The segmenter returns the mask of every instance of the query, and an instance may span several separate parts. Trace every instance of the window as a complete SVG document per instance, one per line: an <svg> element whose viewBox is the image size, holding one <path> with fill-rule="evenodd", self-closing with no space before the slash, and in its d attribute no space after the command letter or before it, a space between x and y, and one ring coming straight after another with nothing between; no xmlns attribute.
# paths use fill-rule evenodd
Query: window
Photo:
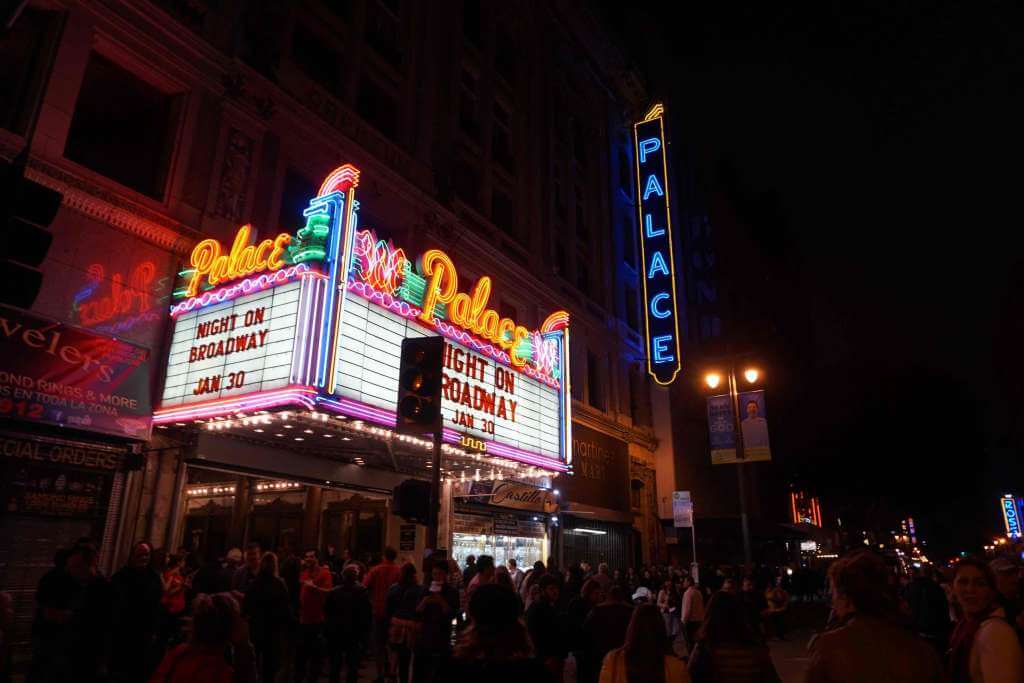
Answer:
<svg viewBox="0 0 1024 683"><path fill-rule="evenodd" d="M631 286L624 287L624 312L626 322L630 329L639 330L638 308L637 303L638 302L636 289Z"/></svg>
<svg viewBox="0 0 1024 683"><path fill-rule="evenodd" d="M606 398L604 388L602 382L602 374L599 359L593 353L587 350L587 369L588 401L591 406L602 411L606 410Z"/></svg>
<svg viewBox="0 0 1024 683"><path fill-rule="evenodd" d="M478 78L473 74L463 67L461 74L459 117L460 129L466 136L475 142L479 143L480 131L478 96Z"/></svg>
<svg viewBox="0 0 1024 683"><path fill-rule="evenodd" d="M639 426L652 426L650 398L647 385L646 375L631 367L629 374L630 410L633 423Z"/></svg>
<svg viewBox="0 0 1024 683"><path fill-rule="evenodd" d="M156 199L163 199L177 116L176 98L159 90L94 52L89 58L64 151L65 157L141 193Z"/></svg>
<svg viewBox="0 0 1024 683"><path fill-rule="evenodd" d="M362 118L376 128L382 133L393 140L397 138L398 114L398 102L372 79L364 76L361 80L356 106L357 111Z"/></svg>
<svg viewBox="0 0 1024 683"><path fill-rule="evenodd" d="M577 259L577 288L582 292L588 294L590 293L590 274L587 259L581 257Z"/></svg>
<svg viewBox="0 0 1024 683"><path fill-rule="evenodd" d="M344 93L342 56L308 28L299 23L293 32L291 50L291 56L296 65L312 80L337 97L344 98Z"/></svg>
<svg viewBox="0 0 1024 683"><path fill-rule="evenodd" d="M317 193L317 186L305 176L293 169L289 169L286 173L284 178L278 222L278 229L291 232L305 224L303 212L307 207L309 200Z"/></svg>
<svg viewBox="0 0 1024 683"><path fill-rule="evenodd" d="M366 31L366 41L387 63L397 69L401 67L402 58L399 37L398 1L393 1L385 4L380 0L370 0L367 4Z"/></svg>
<svg viewBox="0 0 1024 683"><path fill-rule="evenodd" d="M624 216L622 221L623 229L623 261L635 269L637 265L637 255L636 232L632 217L632 212L627 212Z"/></svg>
<svg viewBox="0 0 1024 683"><path fill-rule="evenodd" d="M463 11L463 33L466 40L479 48L482 44L481 5L480 0L464 0Z"/></svg>
<svg viewBox="0 0 1024 683"><path fill-rule="evenodd" d="M581 120L574 117L571 121L572 149L575 159L582 165L586 164L585 132Z"/></svg>
<svg viewBox="0 0 1024 683"><path fill-rule="evenodd" d="M507 30L499 27L495 41L495 70L508 84L515 84L516 67L520 52L517 48L516 44L514 40Z"/></svg>
<svg viewBox="0 0 1024 683"><path fill-rule="evenodd" d="M456 193L460 199L469 205L478 208L480 201L480 172L466 159L460 158L455 167L454 187Z"/></svg>
<svg viewBox="0 0 1024 683"><path fill-rule="evenodd" d="M38 10L28 7L21 14L14 29L6 33L0 41L0 72L4 75L0 80L0 127L21 134L25 133L36 93L41 86L40 77L42 71L45 48L52 36L58 15L54 12Z"/></svg>
<svg viewBox="0 0 1024 683"><path fill-rule="evenodd" d="M556 244L556 266L560 275L568 279L569 275L569 267L567 255L564 245L560 240ZM563 231L559 229L556 229L556 235Z"/></svg>
<svg viewBox="0 0 1024 683"><path fill-rule="evenodd" d="M518 232L517 226L515 206L513 199L509 194L502 190L494 189L492 192L492 201L491 214L492 222L507 234L511 236L517 236Z"/></svg>
<svg viewBox="0 0 1024 683"><path fill-rule="evenodd" d="M514 172L515 162L513 155L511 139L511 115L507 109L499 103L495 101L493 109L492 142L492 158L509 172Z"/></svg>

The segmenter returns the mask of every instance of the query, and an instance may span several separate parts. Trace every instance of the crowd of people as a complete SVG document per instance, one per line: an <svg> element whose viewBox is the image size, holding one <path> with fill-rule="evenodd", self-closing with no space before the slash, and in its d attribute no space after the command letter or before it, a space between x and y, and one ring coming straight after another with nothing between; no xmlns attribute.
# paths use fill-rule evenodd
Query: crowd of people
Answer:
<svg viewBox="0 0 1024 683"><path fill-rule="evenodd" d="M373 567L329 551L267 552L255 542L199 566L186 552L173 555L138 542L125 566L108 578L97 571L97 548L85 539L57 555L54 566L38 583L29 681L153 681L164 683L334 682L363 680L421 682L466 680L599 683L683 681L727 683L780 681L766 643L773 638L785 639L793 574L709 572L704 586L684 569L659 567L620 571L583 562L563 569L539 561L524 570L513 560L498 566L491 556L467 557L464 567L441 554L402 564L390 547ZM877 554L862 549L834 561L828 572L832 611L826 628L811 640L807 683L878 681L966 683L1024 682L1024 620L1019 567L1005 557L990 563L964 558L946 579L926 567L902 580Z"/></svg>

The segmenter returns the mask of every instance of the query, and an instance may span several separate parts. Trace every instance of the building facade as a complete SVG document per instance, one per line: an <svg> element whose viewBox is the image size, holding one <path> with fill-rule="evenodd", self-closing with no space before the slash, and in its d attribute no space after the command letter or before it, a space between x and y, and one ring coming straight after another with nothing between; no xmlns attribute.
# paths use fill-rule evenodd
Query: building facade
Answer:
<svg viewBox="0 0 1024 683"><path fill-rule="evenodd" d="M134 539L214 558L253 539L267 548L332 547L356 557L376 555L387 544L410 557L424 548L424 530L394 515L393 488L408 478L430 478L421 452L364 416L292 406L183 416L169 399L181 322L166 312L182 302L197 244L210 239L233 257L241 225L253 246L308 227L305 213L332 172L347 165L358 170L358 230L412 257L440 249L457 268L461 293L489 277L490 309L527 330L540 330L553 312L567 312L571 337L561 386L568 390L563 453L527 477L496 455L486 455L493 468L469 467L481 453L451 444L445 456L467 461L447 472L441 543L455 556L489 551L500 559L609 562L622 566L666 559L661 520L669 517L675 465L667 392L647 382L640 324L631 123L650 104L639 79L593 18L573 3L406 2L401 0L357 0L351 3L30 1L0 55L9 80L1 99L0 154L9 159L30 142L29 178L64 193L33 315L124 342L147 353L145 400L157 409L156 429L114 439L97 437L87 426L33 426L15 418L3 424L16 440L29 428L117 452L94 522L55 534L49 552L78 535L102 540L105 570L119 565ZM515 483L544 493L498 495ZM192 393L226 392L226 386L197 383ZM4 584L20 560L9 555Z"/></svg>

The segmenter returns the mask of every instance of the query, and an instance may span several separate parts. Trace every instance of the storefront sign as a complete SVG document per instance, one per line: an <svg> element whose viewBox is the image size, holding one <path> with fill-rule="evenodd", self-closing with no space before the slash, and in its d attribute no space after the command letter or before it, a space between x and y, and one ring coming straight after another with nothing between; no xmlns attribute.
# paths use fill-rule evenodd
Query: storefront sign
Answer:
<svg viewBox="0 0 1024 683"><path fill-rule="evenodd" d="M0 462L0 470L3 474L1 511L8 514L51 517L101 518L105 516L114 474L121 464L124 454L30 435L0 434L0 450L3 456Z"/></svg>
<svg viewBox="0 0 1024 683"><path fill-rule="evenodd" d="M416 524L401 524L399 528L399 551L404 552L414 551L416 543Z"/></svg>
<svg viewBox="0 0 1024 683"><path fill-rule="evenodd" d="M662 105L658 104L651 109L642 121L635 123L634 134L641 252L642 256L648 371L657 383L665 385L672 383L681 368L681 359L671 217L667 163L667 152Z"/></svg>
<svg viewBox="0 0 1024 683"><path fill-rule="evenodd" d="M1020 538L1022 534L1022 530L1019 510L1016 501L1012 495L1007 495L1000 499L1000 502L1006 530L1007 536L1013 538Z"/></svg>
<svg viewBox="0 0 1024 683"><path fill-rule="evenodd" d="M175 321L166 382L155 421L165 423L215 417L286 405L335 412L393 428L401 342L406 337L440 335L447 339L443 388L444 442L456 445L469 438L469 449L563 472L570 458L571 402L564 379L568 376L568 315L563 311L552 313L536 331L500 315L491 304L492 280L484 276L467 288L451 258L439 249L426 250L416 261L369 230L356 230L358 170L346 164L329 175L305 211L306 225L292 236L285 234L254 244L248 225L240 229L229 249L210 239L197 245L170 313Z"/></svg>
<svg viewBox="0 0 1024 683"><path fill-rule="evenodd" d="M147 350L115 338L98 335L4 306L0 308L0 418L58 425L137 439L147 439L150 432L150 406Z"/></svg>
<svg viewBox="0 0 1024 683"><path fill-rule="evenodd" d="M603 433L574 423L573 432L573 450L574 476L561 475L554 481L554 487L559 489L562 500L624 512L630 511L628 491L629 479L628 447L626 443Z"/></svg>
<svg viewBox="0 0 1024 683"><path fill-rule="evenodd" d="M453 482L453 496L464 502L513 508L539 512L543 512L546 504L553 502L553 495L549 490L518 483L503 481L484 480L479 481Z"/></svg>

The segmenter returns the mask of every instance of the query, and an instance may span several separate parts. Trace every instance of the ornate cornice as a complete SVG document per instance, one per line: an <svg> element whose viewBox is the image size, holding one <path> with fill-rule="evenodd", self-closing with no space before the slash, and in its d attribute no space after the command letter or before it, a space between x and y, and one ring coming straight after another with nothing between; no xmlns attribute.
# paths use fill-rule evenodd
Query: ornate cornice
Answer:
<svg viewBox="0 0 1024 683"><path fill-rule="evenodd" d="M98 220L124 232L140 238L156 246L178 254L187 254L200 236L195 231L114 191L98 182L48 161L33 157L29 161L25 174L27 178L62 193L64 206L86 216ZM3 136L0 140L0 155L10 159L17 154L22 143L12 136Z"/></svg>

